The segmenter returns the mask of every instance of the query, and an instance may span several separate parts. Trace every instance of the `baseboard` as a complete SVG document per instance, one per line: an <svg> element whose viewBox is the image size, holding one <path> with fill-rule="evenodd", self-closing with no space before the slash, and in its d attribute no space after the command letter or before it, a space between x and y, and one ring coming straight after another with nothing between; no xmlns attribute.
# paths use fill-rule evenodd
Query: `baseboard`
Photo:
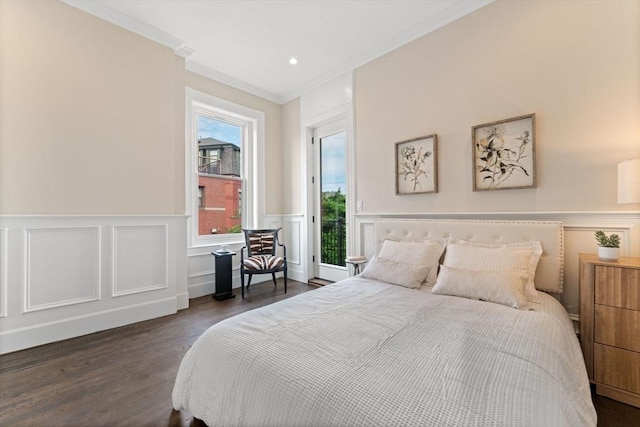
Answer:
<svg viewBox="0 0 640 427"><path fill-rule="evenodd" d="M189 308L189 294L190 293L186 292L185 293L181 293L177 295L176 294L177 304L177 310L181 310Z"/></svg>
<svg viewBox="0 0 640 427"><path fill-rule="evenodd" d="M80 336L97 332L176 313L177 301L176 296L165 299L113 309L36 325L7 331L0 333L0 355L24 349Z"/></svg>
<svg viewBox="0 0 640 427"><path fill-rule="evenodd" d="M188 298L191 299L213 294L215 290L215 281L208 281L192 284L188 286ZM307 281L302 272L294 270L289 270L288 275L288 279L306 283ZM252 277L252 284L262 283L263 282L272 280L271 275L267 274L261 275L257 274ZM240 289L240 277L233 277L232 289ZM278 278L282 277L282 273L277 273L276 277Z"/></svg>
<svg viewBox="0 0 640 427"><path fill-rule="evenodd" d="M203 283L200 283L188 286L188 298L191 299L213 294L214 292L214 282L207 282Z"/></svg>

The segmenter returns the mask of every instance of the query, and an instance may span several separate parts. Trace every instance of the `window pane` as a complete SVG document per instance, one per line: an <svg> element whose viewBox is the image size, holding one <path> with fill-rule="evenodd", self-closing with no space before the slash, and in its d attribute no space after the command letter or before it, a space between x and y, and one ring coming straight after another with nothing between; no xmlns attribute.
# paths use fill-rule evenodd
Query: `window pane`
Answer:
<svg viewBox="0 0 640 427"><path fill-rule="evenodd" d="M204 188L203 186L199 186L198 189L198 207L203 207L204 193Z"/></svg>
<svg viewBox="0 0 640 427"><path fill-rule="evenodd" d="M236 233L241 232L241 220L242 216L240 199L237 195L242 194L241 152L242 140L242 127L209 117L197 115L198 142L198 180L197 184L201 189L202 199L198 212L199 235Z"/></svg>
<svg viewBox="0 0 640 427"><path fill-rule="evenodd" d="M345 131L320 139L321 174L320 178L321 194L321 263L341 266L345 266L346 250L346 182L345 147L346 135Z"/></svg>

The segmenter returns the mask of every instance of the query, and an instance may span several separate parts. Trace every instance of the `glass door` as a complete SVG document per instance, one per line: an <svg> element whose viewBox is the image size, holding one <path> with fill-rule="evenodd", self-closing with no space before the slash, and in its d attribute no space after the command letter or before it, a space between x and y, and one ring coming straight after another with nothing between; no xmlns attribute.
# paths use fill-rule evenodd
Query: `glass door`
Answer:
<svg viewBox="0 0 640 427"><path fill-rule="evenodd" d="M314 133L315 172L314 177L314 187L315 213L314 218L315 242L314 271L317 278L333 281L337 281L348 277L345 261L347 253L346 200L347 179L346 166L346 133L341 122L316 129Z"/></svg>

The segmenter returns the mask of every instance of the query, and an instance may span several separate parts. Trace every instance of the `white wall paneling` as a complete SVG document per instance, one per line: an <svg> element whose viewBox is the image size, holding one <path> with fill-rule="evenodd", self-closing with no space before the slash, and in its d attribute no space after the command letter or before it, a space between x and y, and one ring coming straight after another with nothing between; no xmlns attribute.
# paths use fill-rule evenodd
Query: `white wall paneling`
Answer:
<svg viewBox="0 0 640 427"><path fill-rule="evenodd" d="M622 240L621 251L623 256L640 256L640 212L549 212L485 213L471 213L403 214L368 214L356 215L356 240L358 247L356 251L370 258L375 253L374 228L374 222L376 218L484 219L503 220L547 220L562 221L564 225L565 254L564 281L564 291L560 299L574 321L579 320L579 286L578 253L594 253L598 250L594 235L595 230L603 230L608 234L613 232L619 234Z"/></svg>
<svg viewBox="0 0 640 427"><path fill-rule="evenodd" d="M302 250L303 215L269 215L266 217L267 223L272 228L276 228L283 227L279 235L281 242L285 244L287 248L288 278L306 283L307 279L304 275L304 254Z"/></svg>
<svg viewBox="0 0 640 427"><path fill-rule="evenodd" d="M279 235L282 242L287 245L288 279L306 282L303 272L303 263L301 238L303 215L291 215L269 214L264 216L260 223L266 228L282 228ZM190 299L212 294L215 290L215 275L214 260L211 252L217 249L217 245L189 248L188 253L188 294ZM236 252L232 262L233 267L232 276L232 288L240 288L240 250L244 244L241 242L229 244L230 250ZM271 275L256 275L252 280L252 284L271 280ZM277 274L280 278L282 273Z"/></svg>
<svg viewBox="0 0 640 427"><path fill-rule="evenodd" d="M186 217L182 215L131 215L101 216L95 215L23 216L0 216L0 311L0 353L5 353L174 313L179 309L188 306L186 282Z"/></svg>
<svg viewBox="0 0 640 427"><path fill-rule="evenodd" d="M24 228L24 285L23 313L48 309L74 304L80 304L100 299L101 269L100 261L101 247L101 227L86 227Z"/></svg>
<svg viewBox="0 0 640 427"><path fill-rule="evenodd" d="M164 225L156 225L154 226L121 226L113 227L113 231L114 283L112 296L118 296L166 288L168 287L168 227Z"/></svg>
<svg viewBox="0 0 640 427"><path fill-rule="evenodd" d="M7 228L0 228L0 317L6 317L7 313L7 280L8 282L7 273L8 264L7 261Z"/></svg>
<svg viewBox="0 0 640 427"><path fill-rule="evenodd" d="M288 277L290 279L307 283L304 275L302 249L302 239L303 215L287 214L285 215L269 214L265 216L264 224L268 228L281 228L279 235L280 243L285 244L287 249ZM270 280L269 275L263 275L263 280ZM254 276L255 280L262 276ZM276 275L281 278L282 273Z"/></svg>

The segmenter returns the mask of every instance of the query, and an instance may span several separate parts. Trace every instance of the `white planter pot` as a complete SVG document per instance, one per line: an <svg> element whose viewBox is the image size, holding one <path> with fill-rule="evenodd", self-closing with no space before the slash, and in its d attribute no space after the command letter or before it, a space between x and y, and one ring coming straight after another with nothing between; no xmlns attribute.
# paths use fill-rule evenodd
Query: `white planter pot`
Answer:
<svg viewBox="0 0 640 427"><path fill-rule="evenodd" d="M599 245L598 250L598 256L600 260L605 261L617 261L620 257L620 249L618 248L606 247L600 247Z"/></svg>

